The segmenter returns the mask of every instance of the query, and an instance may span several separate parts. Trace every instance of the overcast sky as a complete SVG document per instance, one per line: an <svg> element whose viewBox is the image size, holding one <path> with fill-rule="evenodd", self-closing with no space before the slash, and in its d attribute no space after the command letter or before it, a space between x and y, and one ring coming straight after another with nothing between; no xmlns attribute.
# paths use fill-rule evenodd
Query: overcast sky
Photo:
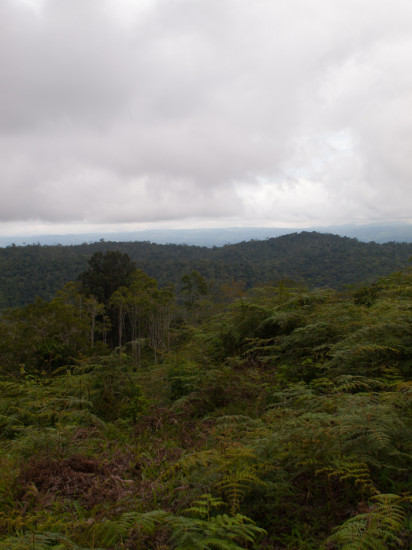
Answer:
<svg viewBox="0 0 412 550"><path fill-rule="evenodd" d="M125 230L158 227L277 226L297 227L390 220L412 221L412 0L0 0L0 232L16 234L62 233L96 230Z"/></svg>

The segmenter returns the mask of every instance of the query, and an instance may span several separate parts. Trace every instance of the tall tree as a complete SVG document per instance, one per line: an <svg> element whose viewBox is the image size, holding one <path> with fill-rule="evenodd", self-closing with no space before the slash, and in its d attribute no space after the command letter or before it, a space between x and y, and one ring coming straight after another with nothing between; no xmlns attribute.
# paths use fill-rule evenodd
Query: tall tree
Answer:
<svg viewBox="0 0 412 550"><path fill-rule="evenodd" d="M136 268L136 264L130 258L128 254L124 254L119 251L107 251L104 255L100 250L92 256L89 261L89 269L78 276L83 290L87 295L93 295L102 303L107 305L113 293L121 286L127 286L130 284L132 275Z"/></svg>
<svg viewBox="0 0 412 550"><path fill-rule="evenodd" d="M154 352L154 357L156 363L158 352L168 351L170 343L170 327L173 316L174 295L172 287L168 287L161 290L156 288L151 292L150 299L150 306L148 321L148 335L151 346Z"/></svg>
<svg viewBox="0 0 412 550"><path fill-rule="evenodd" d="M199 317L201 306L201 300L208 294L208 288L206 280L197 270L193 270L190 274L184 274L181 279L181 291L185 298L184 303L185 307L192 322L197 323Z"/></svg>
<svg viewBox="0 0 412 550"><path fill-rule="evenodd" d="M122 345L122 340L124 324L124 320L127 310L127 295L128 289L124 286L120 286L112 295L110 299L110 305L114 307L117 311L117 318L118 338L119 352Z"/></svg>

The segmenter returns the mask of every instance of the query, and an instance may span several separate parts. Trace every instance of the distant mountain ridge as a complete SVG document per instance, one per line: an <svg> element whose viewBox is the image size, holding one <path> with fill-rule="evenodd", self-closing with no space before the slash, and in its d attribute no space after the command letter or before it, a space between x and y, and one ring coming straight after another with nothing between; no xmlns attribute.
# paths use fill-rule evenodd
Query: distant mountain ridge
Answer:
<svg viewBox="0 0 412 550"><path fill-rule="evenodd" d="M87 260L97 251L118 250L129 255L141 269L158 280L161 286L172 282L178 291L182 275L196 269L216 287L225 282L233 280L243 282L247 288L258 284L287 278L305 282L311 286L340 288L344 285L371 281L407 266L412 253L412 243L365 243L351 238L314 232L300 232L259 241L251 241L211 248L195 246L171 244L164 245L147 242L109 242L101 241L90 244L66 246L42 246L38 245L14 246L0 249L0 308L20 306L34 300L36 296L49 300L67 281L76 280L81 272L87 269Z"/></svg>
<svg viewBox="0 0 412 550"><path fill-rule="evenodd" d="M211 247L237 243L254 239L259 240L274 238L292 233L305 231L332 234L354 238L366 242L374 241L378 243L393 242L412 242L412 224L400 223L373 223L375 224L360 225L348 224L323 227L318 226L302 229L294 228L241 227L219 228L170 229L155 229L129 232L69 234L63 235L41 235L29 237L14 236L0 237L0 248L14 244L19 246L29 244L54 245L73 245L86 243L90 244L98 241L103 238L112 242L147 241L159 244L184 244Z"/></svg>

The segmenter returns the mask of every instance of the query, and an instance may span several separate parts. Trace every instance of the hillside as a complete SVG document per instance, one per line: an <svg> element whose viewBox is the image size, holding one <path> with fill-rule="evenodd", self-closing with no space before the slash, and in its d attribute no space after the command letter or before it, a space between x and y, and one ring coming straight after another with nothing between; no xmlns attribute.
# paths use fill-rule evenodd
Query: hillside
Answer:
<svg viewBox="0 0 412 550"><path fill-rule="evenodd" d="M178 288L183 274L196 269L213 284L234 279L243 282L249 288L257 284L287 278L298 281L303 280L313 287L320 286L339 288L343 285L370 281L405 267L412 254L412 243L385 243L387 244L365 243L350 238L312 232L301 232L260 241L252 241L212 248L173 244L161 245L148 242L105 242L68 246L42 246L38 245L14 246L0 249L0 308L20 306L33 301L36 296L49 300L66 282L76 279L87 267L87 261L97 251L118 250L129 255L141 269L158 280L161 286L171 282Z"/></svg>
<svg viewBox="0 0 412 550"><path fill-rule="evenodd" d="M201 319L156 288L156 282L138 271L129 288L112 295L127 298L129 305L126 324L137 323L142 330L139 338L110 348L102 341L103 331L96 330L100 341L90 339L98 312L96 301L77 292L75 284L64 288L50 304L43 301L0 315L0 550L54 549L161 550L252 550L407 550L412 544L410 482L411 445L412 269L393 274L353 293L319 289L310 291L291 283L256 287L210 316L207 304L199 304L204 313ZM123 311L123 300L116 300L117 313ZM165 338L159 343L158 329L163 329Z"/></svg>

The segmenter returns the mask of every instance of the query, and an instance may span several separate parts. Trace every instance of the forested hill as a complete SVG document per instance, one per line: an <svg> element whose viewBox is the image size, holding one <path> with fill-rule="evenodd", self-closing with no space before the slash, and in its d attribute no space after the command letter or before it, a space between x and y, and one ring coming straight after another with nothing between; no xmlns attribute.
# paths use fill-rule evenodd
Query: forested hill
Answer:
<svg viewBox="0 0 412 550"><path fill-rule="evenodd" d="M360 242L355 239L313 232L301 232L261 241L252 241L212 248L173 244L161 245L148 242L101 242L71 246L42 246L38 245L14 246L0 249L0 308L19 306L29 303L37 296L48 299L68 281L77 279L78 275L87 268L88 259L97 251L117 250L127 254L148 274L158 280L160 285L172 282L178 287L183 274L197 270L209 281L218 283L230 280L243 281L248 288L258 283L288 278L297 281L303 280L315 287L323 286L338 288L344 285L370 281L406 266L412 254L412 243L393 243L382 244Z"/></svg>

